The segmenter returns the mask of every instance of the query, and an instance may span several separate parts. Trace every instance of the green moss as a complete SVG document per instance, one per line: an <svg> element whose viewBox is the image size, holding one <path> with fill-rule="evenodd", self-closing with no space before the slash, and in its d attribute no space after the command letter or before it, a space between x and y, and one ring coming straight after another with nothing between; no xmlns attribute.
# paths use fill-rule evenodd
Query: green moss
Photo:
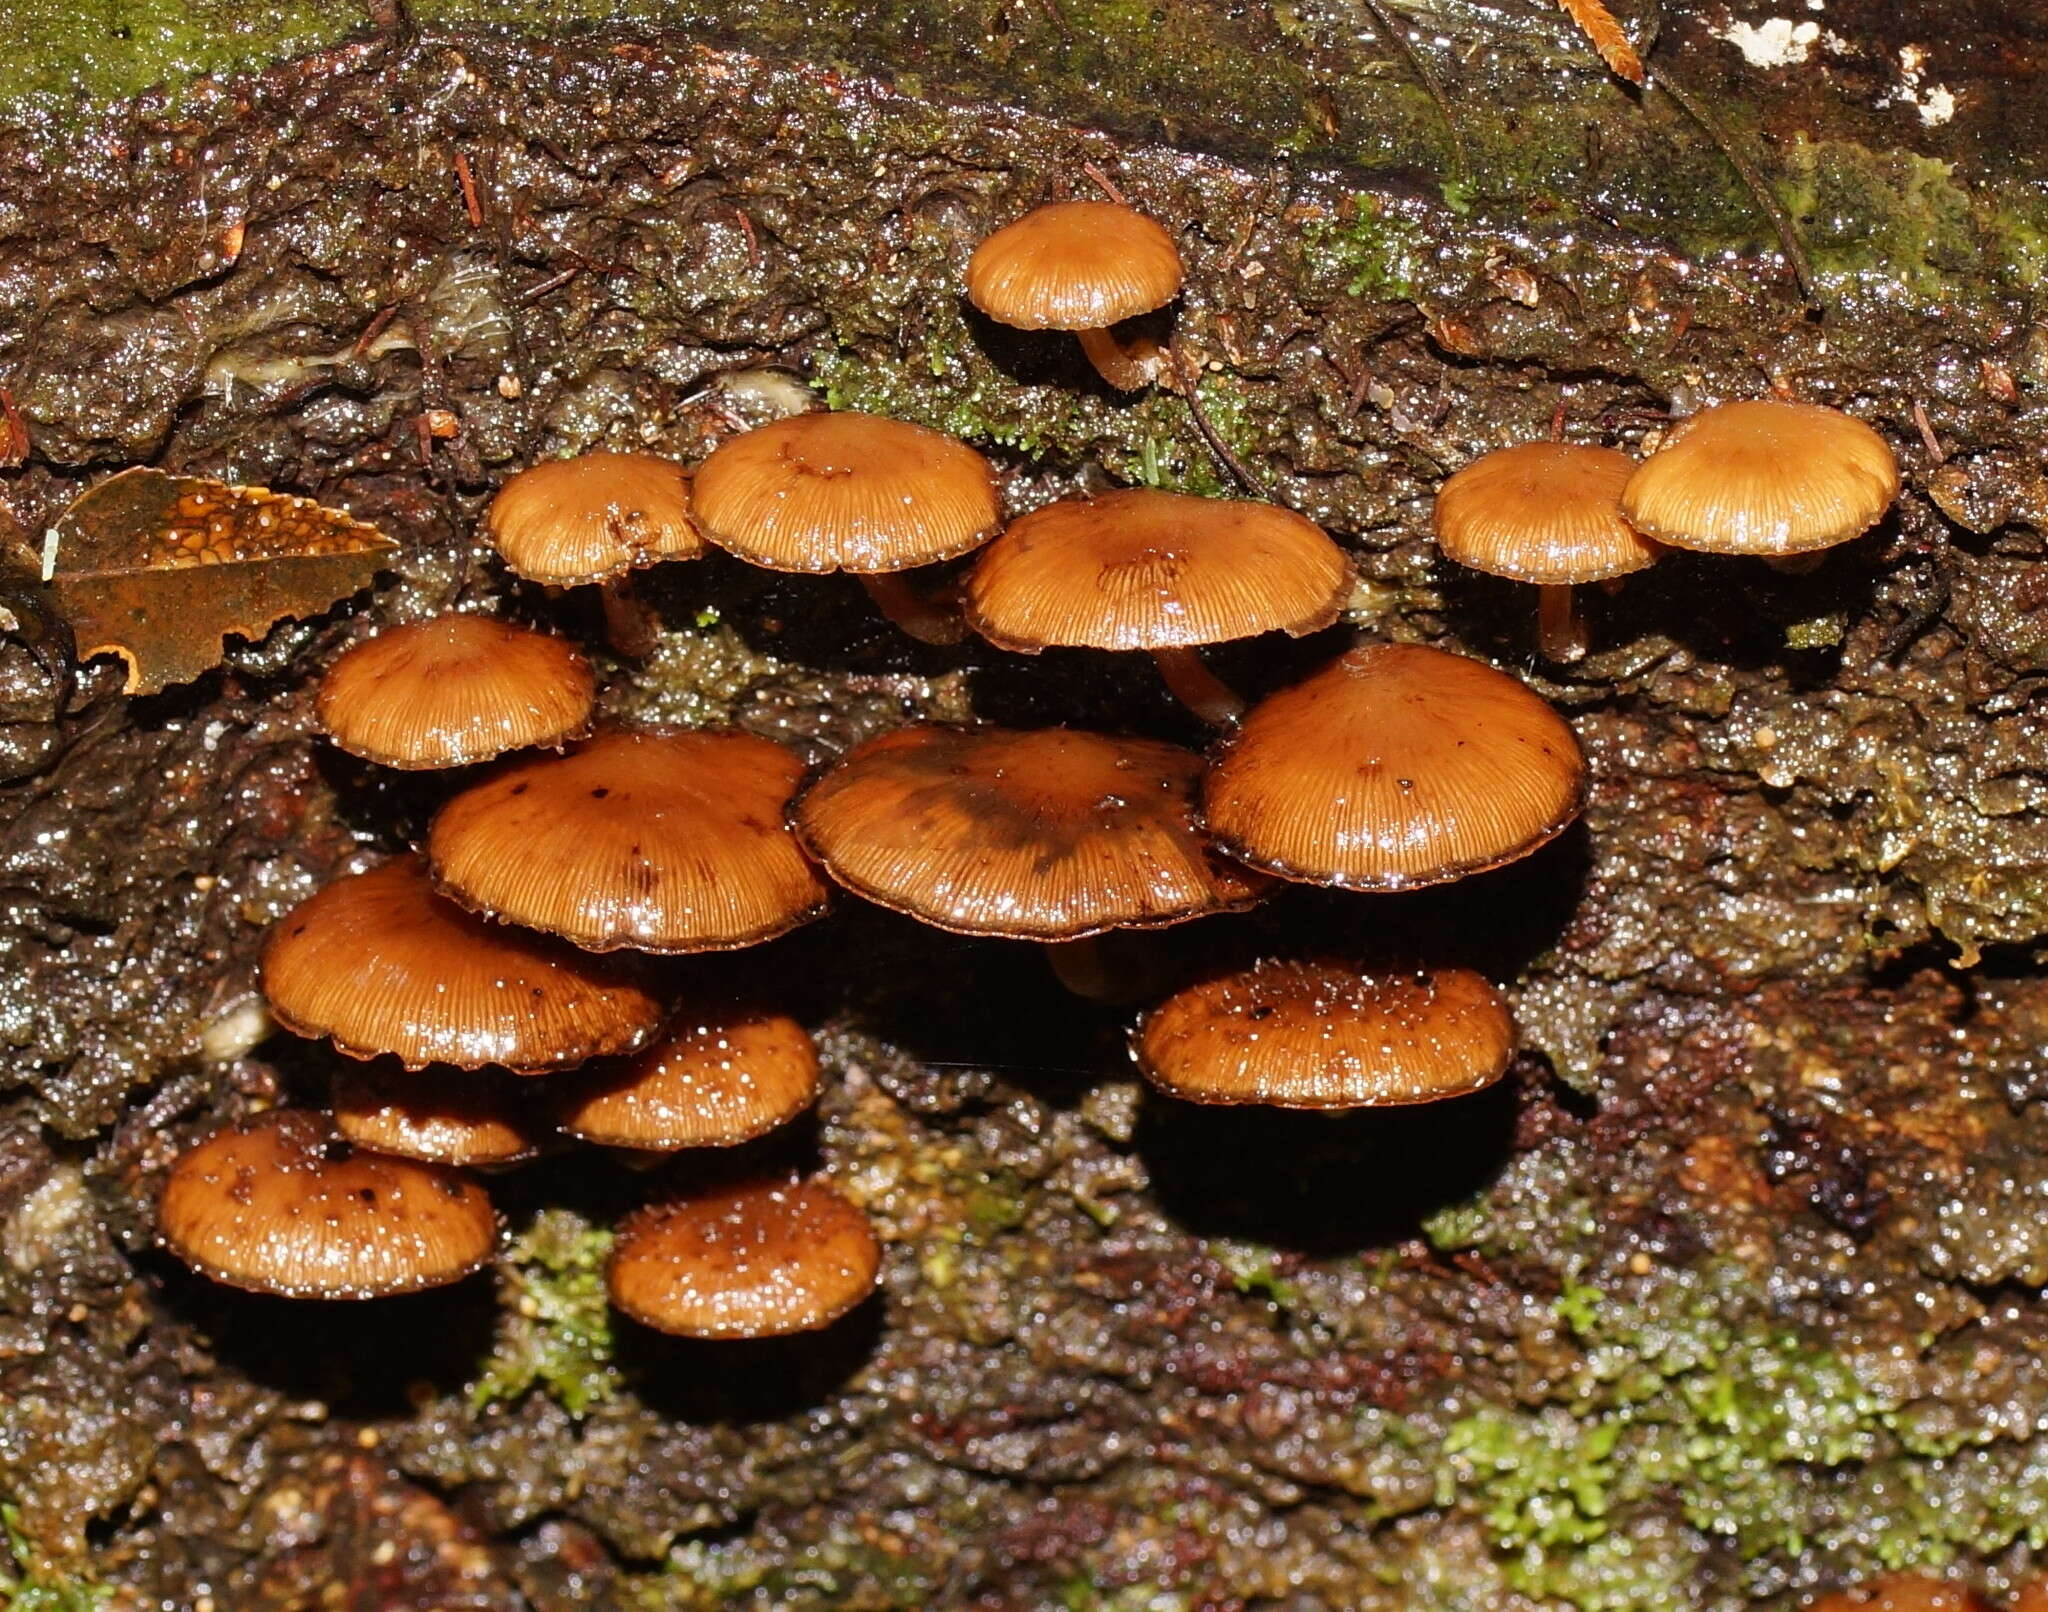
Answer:
<svg viewBox="0 0 2048 1612"><path fill-rule="evenodd" d="M107 1605L113 1591L46 1567L42 1553L24 1531L19 1510L12 1502L0 1502L0 1536L4 1536L6 1560L0 1563L0 1604L15 1612L93 1612Z"/></svg>
<svg viewBox="0 0 2048 1612"><path fill-rule="evenodd" d="M538 1386L575 1416L616 1393L619 1375L611 1360L614 1333L602 1275L612 1235L564 1209L547 1209L511 1244L501 1265L504 1309L494 1352L469 1392L473 1407L514 1399Z"/></svg>
<svg viewBox="0 0 2048 1612"><path fill-rule="evenodd" d="M1261 1296L1284 1312L1302 1308L1304 1295L1300 1287L1278 1274L1275 1268L1276 1251L1258 1245L1240 1242L1212 1241L1208 1246L1209 1251L1228 1272L1238 1293Z"/></svg>

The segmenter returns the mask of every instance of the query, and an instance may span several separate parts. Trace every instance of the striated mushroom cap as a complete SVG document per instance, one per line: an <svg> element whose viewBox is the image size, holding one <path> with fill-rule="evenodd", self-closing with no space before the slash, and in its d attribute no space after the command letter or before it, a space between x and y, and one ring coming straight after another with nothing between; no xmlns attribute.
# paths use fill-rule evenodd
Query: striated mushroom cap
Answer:
<svg viewBox="0 0 2048 1612"><path fill-rule="evenodd" d="M326 672L316 697L316 713L323 729L340 748L369 761L405 770L467 766L519 748L560 746L586 728L595 699L595 678L582 652L563 639L474 614L451 614L389 630L351 648Z"/></svg>
<svg viewBox="0 0 2048 1612"><path fill-rule="evenodd" d="M599 451L533 465L510 478L493 499L484 520L489 538L512 571L530 581L559 586L598 582L659 561L697 559L706 548L692 518L688 472L675 462L645 453Z"/></svg>
<svg viewBox="0 0 2048 1612"><path fill-rule="evenodd" d="M818 1329L843 1316L873 1291L880 1268L880 1246L865 1214L824 1181L790 1182L759 1179L712 1187L641 1209L620 1226L606 1274L613 1305L644 1325L682 1336L723 1339L761 1338Z"/></svg>
<svg viewBox="0 0 2048 1612"><path fill-rule="evenodd" d="M1371 645L1354 649L1303 682L1271 696L1249 712L1210 770L1204 788L1203 818L1222 849L1250 865L1295 880L1361 890L1398 890L1448 881L1519 859L1561 833L1582 809L1585 765L1576 738L1554 710L1514 678L1463 656L1411 645Z"/></svg>
<svg viewBox="0 0 2048 1612"><path fill-rule="evenodd" d="M565 1080L557 1112L562 1131L590 1143L652 1151L728 1146L751 1140L792 1120L818 1097L820 1063L811 1036L789 1016L725 1004L701 1004L680 1010L668 1030L648 1048L619 1064L588 1068Z"/></svg>
<svg viewBox="0 0 2048 1612"><path fill-rule="evenodd" d="M1172 745L1059 729L1030 732L920 725L887 732L856 747L805 792L794 815L798 836L837 880L871 900L952 932L1064 941L1114 928L1159 926L1256 903L1266 884L1212 855L1192 820L1192 798L1201 759Z"/></svg>
<svg viewBox="0 0 2048 1612"><path fill-rule="evenodd" d="M333 1126L344 1139L370 1152L463 1167L498 1167L531 1158L539 1152L542 1138L509 1088L507 1078L488 1070L472 1071L435 1067L412 1071L381 1060L337 1069L332 1081Z"/></svg>
<svg viewBox="0 0 2048 1612"><path fill-rule="evenodd" d="M847 411L790 416L730 438L709 455L697 473L696 508L708 538L750 564L787 572L891 574L968 553L994 534L1002 517L993 475L982 455L953 438L913 423Z"/></svg>
<svg viewBox="0 0 2048 1612"><path fill-rule="evenodd" d="M564 937L587 950L627 948L664 953L734 949L762 943L819 915L827 892L787 829L784 814L804 770L795 756L770 740L738 732L645 730L602 733L563 756L515 760L453 798L434 819L425 848L441 886L464 905L491 917Z"/></svg>
<svg viewBox="0 0 2048 1612"><path fill-rule="evenodd" d="M1854 538L1882 518L1899 493L1900 475L1892 449L1872 427L1839 411L1815 405L1772 401L1744 401L1709 407L1674 427L1660 450L1636 469L1623 492L1622 514L1638 531L1673 546L1715 553L1777 557L1822 550Z"/></svg>
<svg viewBox="0 0 2048 1612"><path fill-rule="evenodd" d="M330 1038L340 1050L361 1059L389 1053L411 1068L439 1062L470 1070L492 1063L531 1073L638 1049L660 1025L665 1011L632 965L591 956L552 940L487 922L437 894L420 859L408 856L335 881L304 901L276 925L264 947L263 990L277 1021L300 1035Z"/></svg>
<svg viewBox="0 0 2048 1612"><path fill-rule="evenodd" d="M1172 236L1157 222L1127 206L1107 201L1075 200L1043 205L984 239L971 258L967 273L967 294L976 307L999 323L1022 329L1076 331L1099 329L1162 308L1181 292L1183 266Z"/></svg>
<svg viewBox="0 0 2048 1612"><path fill-rule="evenodd" d="M1484 977L1464 968L1375 972L1335 961L1274 960L1206 979L1177 993L1145 1016L1133 1034L1133 1053L1147 1079L1169 1093L1195 1102L1325 1109L1422 1103L1470 1093L1491 1084L1505 1072L1514 1047L1514 1025L1502 996Z"/></svg>
<svg viewBox="0 0 2048 1612"><path fill-rule="evenodd" d="M1653 564L1662 550L1635 531L1622 516L1619 499L1637 465L1629 456L1610 448L1534 441L1486 453L1446 480L1435 501L1434 522L1440 550L1457 564L1529 584L1576 585L1628 574Z"/></svg>
<svg viewBox="0 0 2048 1612"><path fill-rule="evenodd" d="M359 1299L411 1292L457 1281L488 1262L496 1246L500 1224L487 1196L477 1184L447 1168L358 1152L336 1136L324 1115L282 1110L222 1131L178 1157L167 1179L159 1209L160 1237L169 1251L202 1274L227 1285L295 1297Z"/></svg>
<svg viewBox="0 0 2048 1612"><path fill-rule="evenodd" d="M999 647L1031 653L1052 646L1145 650L1198 646L1279 630L1298 636L1333 623L1352 587L1351 566L1340 548L1311 521L1278 506L1246 500L1200 498L1147 489L1125 489L1094 497L1055 502L1014 521L979 557L965 593L969 624Z"/></svg>

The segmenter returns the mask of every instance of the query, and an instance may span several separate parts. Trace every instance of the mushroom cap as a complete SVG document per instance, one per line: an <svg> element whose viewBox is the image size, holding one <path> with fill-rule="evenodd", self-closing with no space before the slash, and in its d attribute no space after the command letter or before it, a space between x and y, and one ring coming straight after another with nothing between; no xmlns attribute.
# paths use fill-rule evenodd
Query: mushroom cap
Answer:
<svg viewBox="0 0 2048 1612"><path fill-rule="evenodd" d="M964 597L968 621L979 633L1004 649L1032 652L1054 645L1138 651L1195 646L1280 630L1299 637L1334 622L1353 583L1345 553L1317 526L1289 510L1250 500L1208 499L1140 488L1053 503L1014 521L978 558Z"/></svg>
<svg viewBox="0 0 2048 1612"><path fill-rule="evenodd" d="M356 1299L416 1291L456 1281L484 1265L494 1253L500 1225L488 1198L477 1184L446 1167L358 1152L335 1136L323 1114L281 1110L221 1131L179 1156L168 1175L159 1208L160 1237L170 1251L201 1274L228 1285L287 1296Z"/></svg>
<svg viewBox="0 0 2048 1612"><path fill-rule="evenodd" d="M785 812L804 771L799 759L769 739L736 732L645 730L604 732L559 757L517 758L448 801L431 824L425 850L441 886L465 906L505 922L557 934L588 950L634 949L666 953L735 949L764 942L819 915L827 892L786 827Z"/></svg>
<svg viewBox="0 0 2048 1612"><path fill-rule="evenodd" d="M1159 223L1127 206L1106 201L1076 200L1043 205L981 241L967 269L967 293L976 307L996 322L1022 329L1078 331L1100 329L1163 307L1181 292L1183 265L1172 236Z"/></svg>
<svg viewBox="0 0 2048 1612"><path fill-rule="evenodd" d="M856 747L802 796L794 818L798 835L837 880L871 900L952 932L1064 941L1119 927L1153 927L1251 905L1264 893L1265 881L1213 856L1193 822L1192 798L1201 758L1172 745L1062 729L1034 731L918 725L887 732Z"/></svg>
<svg viewBox="0 0 2048 1612"><path fill-rule="evenodd" d="M407 855L360 874L337 879L294 908L271 932L262 959L263 990L277 1021L300 1035L330 1038L341 1051L362 1058L391 1053L409 1068L444 1062L468 1070L495 1063L522 1072L536 1072L637 1049L657 1030L666 1012L630 964L591 956L553 940L491 923L436 894L423 861Z"/></svg>
<svg viewBox="0 0 2048 1612"><path fill-rule="evenodd" d="M688 1337L726 1339L776 1336L822 1328L852 1309L874 1289L880 1266L880 1247L864 1212L823 1181L796 1182L759 1178L708 1188L643 1208L620 1226L606 1273L613 1305L644 1325Z"/></svg>
<svg viewBox="0 0 2048 1612"><path fill-rule="evenodd" d="M1327 1109L1420 1103L1462 1095L1492 1084L1505 1071L1514 1046L1513 1020L1497 989L1467 968L1373 972L1335 961L1269 960L1243 970L1213 976L1181 991L1147 1014L1133 1033L1132 1051L1147 1079L1171 1094L1197 1102Z"/></svg>
<svg viewBox="0 0 2048 1612"><path fill-rule="evenodd" d="M347 1141L374 1153L469 1167L497 1166L518 1162L539 1153L541 1138L516 1105L504 1082L488 1072L435 1067L409 1071L383 1061L337 1068L332 1084L334 1129Z"/></svg>
<svg viewBox="0 0 2048 1612"><path fill-rule="evenodd" d="M1967 1584L1911 1573L1888 1574L1850 1588L1828 1593L1806 1604L1805 1612L1988 1612L1987 1603ZM2024 1590L2011 1604L2010 1612L2026 1612L2028 1596Z"/></svg>
<svg viewBox="0 0 2048 1612"><path fill-rule="evenodd" d="M1576 739L1561 716L1517 680L1467 657L1420 646L1380 644L1355 648L1303 682L1271 696L1249 712L1207 775L1203 817L1221 847L1249 865L1299 881L1362 890L1397 890L1444 882L1515 860L1557 836L1582 809L1585 766Z"/></svg>
<svg viewBox="0 0 2048 1612"><path fill-rule="evenodd" d="M1774 401L1743 401L1708 407L1673 428L1661 449L1635 469L1622 497L1622 515L1642 533L1673 546L1720 554L1782 556L1824 549L1852 539L1878 521L1899 494L1900 474L1892 449L1871 426L1837 410L1815 405Z"/></svg>
<svg viewBox="0 0 2048 1612"><path fill-rule="evenodd" d="M1442 485L1434 505L1434 522L1440 551L1458 564L1525 583L1555 585L1588 583L1633 572L1652 565L1662 551L1621 518L1620 497L1637 465L1629 456L1611 448L1533 441L1486 453L1456 472Z"/></svg>
<svg viewBox="0 0 2048 1612"><path fill-rule="evenodd" d="M597 582L662 561L694 559L704 553L705 545L692 518L689 477L682 465L645 453L599 451L535 464L511 477L493 498L484 521L491 541L512 571L530 581L560 586Z"/></svg>
<svg viewBox="0 0 2048 1612"><path fill-rule="evenodd" d="M951 558L981 546L1000 526L1000 506L992 470L979 453L952 437L916 424L844 410L791 416L732 437L709 454L696 474L696 510L708 539L751 564L790 573L891 573Z"/></svg>
<svg viewBox="0 0 2048 1612"><path fill-rule="evenodd" d="M816 1099L820 1078L819 1060L811 1036L788 1015L706 1002L684 1009L655 1043L619 1065L584 1069L561 1084L560 1127L568 1134L592 1143L654 1151L734 1145L758 1137L796 1117Z"/></svg>
<svg viewBox="0 0 2048 1612"><path fill-rule="evenodd" d="M455 613L394 628L351 648L325 673L316 696L316 714L327 735L342 749L371 762L402 769L435 769L469 765L521 747L560 745L585 730L595 698L595 680L587 659L566 640L480 615Z"/></svg>

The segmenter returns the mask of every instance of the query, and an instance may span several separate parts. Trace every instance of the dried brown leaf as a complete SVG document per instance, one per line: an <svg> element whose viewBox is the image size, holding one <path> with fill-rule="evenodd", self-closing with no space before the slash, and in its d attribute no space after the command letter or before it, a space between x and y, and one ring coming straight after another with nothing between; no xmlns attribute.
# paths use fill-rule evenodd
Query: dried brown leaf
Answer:
<svg viewBox="0 0 2048 1612"><path fill-rule="evenodd" d="M54 550L45 561L47 583L76 638L79 657L114 653L127 663L126 693L150 693L197 677L220 662L225 634L258 639L281 619L314 615L369 584L376 572L388 565L398 546L377 529L307 498L136 467L102 482L72 504L54 529Z"/></svg>
<svg viewBox="0 0 2048 1612"><path fill-rule="evenodd" d="M1642 61L1617 20L1600 0L1558 0L1562 7L1586 35L1611 71L1641 88L1645 82L1645 73Z"/></svg>

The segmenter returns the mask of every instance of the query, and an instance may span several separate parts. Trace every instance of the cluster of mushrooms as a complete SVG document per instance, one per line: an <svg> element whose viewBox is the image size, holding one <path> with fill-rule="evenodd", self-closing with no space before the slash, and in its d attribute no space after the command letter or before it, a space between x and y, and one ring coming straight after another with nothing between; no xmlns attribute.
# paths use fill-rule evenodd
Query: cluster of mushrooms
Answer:
<svg viewBox="0 0 2048 1612"><path fill-rule="evenodd" d="M1222 733L1211 753L1094 732L912 723L859 743L813 777L778 743L743 732L590 726L598 692L589 659L567 639L478 614L452 613L385 631L343 653L318 689L317 719L336 746L382 767L461 769L416 852L334 880L279 922L265 946L262 988L277 1022L364 1062L336 1078L331 1112L278 1110L218 1133L176 1161L161 1204L163 1242L206 1276L262 1291L338 1298L407 1291L459 1279L491 1258L500 1228L485 1191L462 1170L529 1158L542 1140L502 1095L507 1074L546 1076L542 1109L566 1137L647 1154L748 1142L801 1114L819 1091L819 1056L802 1026L770 1010L656 992L644 957L752 947L821 916L831 882L944 931L1041 943L1070 986L1104 996L1098 937L1251 908L1283 880L1372 893L1443 884L1517 860L1556 837L1580 812L1586 767L1567 723L1512 675L1434 647L1368 642L1250 708L1199 659L1205 644L1331 626L1354 588L1346 554L1311 521L1267 503L1132 489L1060 501L1005 522L992 467L968 445L917 425L847 411L797 415L730 437L691 473L650 454L596 452L531 467L507 481L486 513L488 535L511 572L551 588L599 587L614 649L644 649L654 623L630 585L635 569L719 549L775 571L856 574L888 617L924 640L954 642L971 630L1011 652L1070 646L1151 655L1170 690ZM1436 517L1447 554L1555 589L1637 568L1660 542L1784 555L1842 540L1876 521L1897 491L1896 463L1870 428L1825 408L1764 401L1705 410L1640 467L1612 450L1536 443L1487 455L1445 484ZM1434 1100L1484 1088L1507 1069L1516 1035L1501 993L1474 970L1285 956L1208 974L1143 1013L1131 1045L1146 1078L1182 1099L1328 1110ZM619 1227L607 1275L615 1305L643 1323L693 1337L761 1336L825 1326L873 1290L880 1249L863 1212L822 1179L727 1178L666 1192ZM1159 340L1128 322L1174 300L1182 271L1170 236L1116 203L1063 201L995 233L973 255L968 292L993 319L1076 332L1106 380L1131 389L1160 376ZM980 551L954 598L905 574Z"/></svg>

